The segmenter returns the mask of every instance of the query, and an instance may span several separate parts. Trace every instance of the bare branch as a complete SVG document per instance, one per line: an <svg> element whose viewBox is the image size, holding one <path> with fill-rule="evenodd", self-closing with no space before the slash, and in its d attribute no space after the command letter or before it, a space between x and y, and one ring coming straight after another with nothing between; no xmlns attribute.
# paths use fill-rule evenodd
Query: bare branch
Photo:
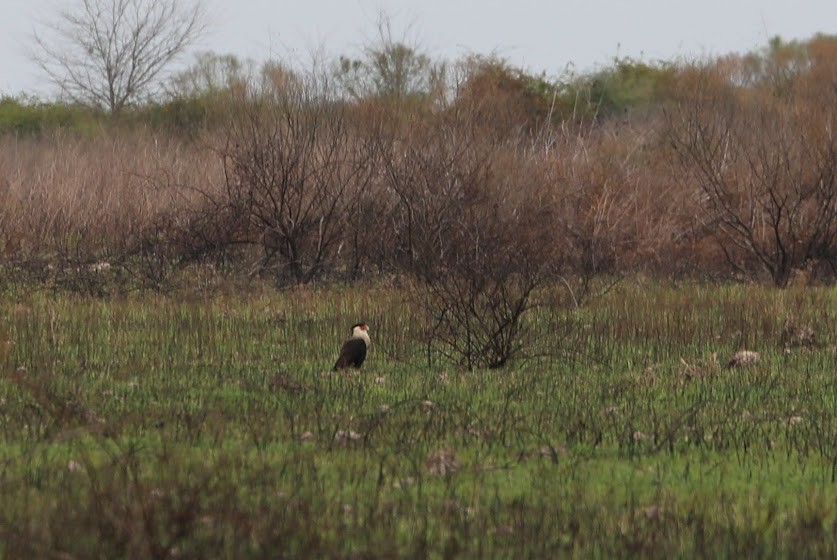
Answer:
<svg viewBox="0 0 837 560"><path fill-rule="evenodd" d="M61 10L55 19L44 21L33 34L35 50L32 56L50 80L59 87L62 93L74 101L105 109L115 115L131 104L136 103L151 95L159 77L167 65L198 39L206 30L206 15L203 0L77 0L72 7Z"/></svg>

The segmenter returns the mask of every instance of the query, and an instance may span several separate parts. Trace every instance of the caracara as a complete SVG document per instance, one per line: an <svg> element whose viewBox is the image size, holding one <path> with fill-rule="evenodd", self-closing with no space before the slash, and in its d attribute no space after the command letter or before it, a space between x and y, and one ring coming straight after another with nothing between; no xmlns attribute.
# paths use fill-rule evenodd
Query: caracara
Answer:
<svg viewBox="0 0 837 560"><path fill-rule="evenodd" d="M368 326L364 323L357 323L352 326L352 331L350 336L344 343L333 369L336 371L345 369L349 367L360 368L366 358L368 346L372 343L367 332Z"/></svg>

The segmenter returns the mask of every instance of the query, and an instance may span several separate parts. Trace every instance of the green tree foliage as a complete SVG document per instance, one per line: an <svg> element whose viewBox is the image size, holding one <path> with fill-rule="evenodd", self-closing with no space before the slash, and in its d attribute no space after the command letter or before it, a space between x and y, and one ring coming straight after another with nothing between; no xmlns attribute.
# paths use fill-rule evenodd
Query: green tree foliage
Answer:
<svg viewBox="0 0 837 560"><path fill-rule="evenodd" d="M676 74L677 68L670 64L650 64L628 58L615 58L612 65L591 74L584 75L568 83L565 90L565 104L572 104L575 114L581 116L595 115L606 116L622 114L636 108L646 108L657 105L666 97L670 81Z"/></svg>
<svg viewBox="0 0 837 560"><path fill-rule="evenodd" d="M196 55L192 65L172 76L167 87L170 96L176 98L224 96L246 85L252 78L253 71L252 62L242 60L234 54L221 54L210 51L204 51Z"/></svg>
<svg viewBox="0 0 837 560"><path fill-rule="evenodd" d="M376 42L364 48L359 58L343 56L339 57L335 71L336 78L346 92L355 99L371 97L401 103L409 99L425 99L438 92L445 79L445 65L434 61L416 46L394 37L391 22L383 17L378 23L378 38Z"/></svg>
<svg viewBox="0 0 837 560"><path fill-rule="evenodd" d="M723 57L717 61L718 67L730 75L730 81L733 85L753 91L760 90L768 91L773 95L787 100L798 90L800 81L815 81L824 80L829 83L833 74L832 69L837 59L837 35L818 34L806 41L785 41L779 36L771 38L765 47L742 55L733 54Z"/></svg>
<svg viewBox="0 0 837 560"><path fill-rule="evenodd" d="M206 127L213 127L223 124L229 112L229 107L252 85L254 73L252 61L243 61L233 54L220 54L210 51L197 54L193 63L185 69L173 75L166 86L166 101L151 106L149 117L154 127L177 131L191 138Z"/></svg>
<svg viewBox="0 0 837 560"><path fill-rule="evenodd" d="M54 103L43 102L33 98L17 97L2 97L0 101L0 135L9 134L20 136L37 136L47 132L58 130L65 130L87 134L95 130L100 124L100 116L97 112L76 104Z"/></svg>

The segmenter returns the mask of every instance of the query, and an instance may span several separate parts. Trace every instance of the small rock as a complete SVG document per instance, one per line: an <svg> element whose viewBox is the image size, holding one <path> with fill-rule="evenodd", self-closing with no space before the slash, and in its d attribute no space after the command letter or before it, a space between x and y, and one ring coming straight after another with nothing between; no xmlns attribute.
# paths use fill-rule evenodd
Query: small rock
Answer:
<svg viewBox="0 0 837 560"><path fill-rule="evenodd" d="M759 363L761 359L760 353L747 350L740 350L733 355L727 364L727 368L736 368L747 367Z"/></svg>
<svg viewBox="0 0 837 560"><path fill-rule="evenodd" d="M437 476L443 476L454 473L459 470L459 462L454 450L447 448L430 452L426 461L426 466L431 474Z"/></svg>
<svg viewBox="0 0 837 560"><path fill-rule="evenodd" d="M345 431L343 430L339 430L335 433L334 440L335 442L344 444L350 442L359 440L362 436L358 433L352 430Z"/></svg>

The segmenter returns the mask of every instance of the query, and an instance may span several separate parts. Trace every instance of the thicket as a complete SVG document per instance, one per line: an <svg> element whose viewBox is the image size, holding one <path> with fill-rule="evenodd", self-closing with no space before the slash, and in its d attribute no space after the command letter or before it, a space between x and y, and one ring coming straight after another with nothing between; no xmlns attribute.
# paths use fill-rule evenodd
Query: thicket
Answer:
<svg viewBox="0 0 837 560"><path fill-rule="evenodd" d="M99 294L134 288L171 289L182 271L199 266L220 273L270 277L279 285L386 277L412 285L428 310L428 344L470 366L499 366L520 353L526 313L539 305L540 286L565 286L568 301L580 306L602 280L638 273L669 277L764 279L782 288L798 277L807 282L833 282L837 274L837 38L820 36L803 43L772 42L761 52L691 63L651 64L625 59L593 74L554 81L528 74L496 58L474 56L454 63L437 61L384 35L359 57L299 70L271 62L258 71L236 59L207 53L171 81L168 98L107 117L82 107L5 98L0 104L0 252L4 279Z"/></svg>

